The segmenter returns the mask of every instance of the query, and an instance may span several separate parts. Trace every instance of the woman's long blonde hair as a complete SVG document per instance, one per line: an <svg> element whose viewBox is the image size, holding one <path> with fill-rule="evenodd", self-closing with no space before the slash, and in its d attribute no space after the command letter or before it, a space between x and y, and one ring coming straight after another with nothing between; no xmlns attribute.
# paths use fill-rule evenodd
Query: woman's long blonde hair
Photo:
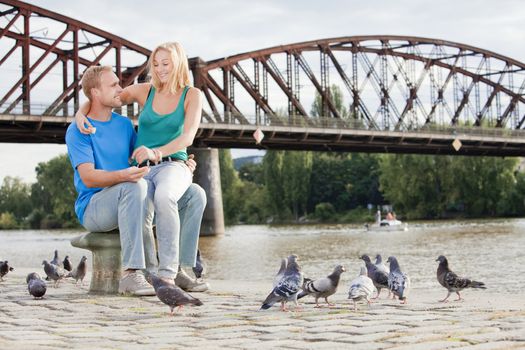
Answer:
<svg viewBox="0 0 525 350"><path fill-rule="evenodd" d="M151 79L151 84L158 90L164 90L173 94L180 89L190 85L190 76L187 56L181 44L177 42L168 42L159 45L154 49L150 56L148 64L149 72ZM155 72L154 67L154 57L159 50L164 50L169 53L173 64L173 69L169 76L167 83L163 84Z"/></svg>

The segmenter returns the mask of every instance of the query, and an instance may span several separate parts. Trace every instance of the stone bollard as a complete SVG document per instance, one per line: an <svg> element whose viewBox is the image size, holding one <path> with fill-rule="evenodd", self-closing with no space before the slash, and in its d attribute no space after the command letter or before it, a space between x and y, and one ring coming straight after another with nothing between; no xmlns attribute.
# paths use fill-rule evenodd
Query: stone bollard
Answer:
<svg viewBox="0 0 525 350"><path fill-rule="evenodd" d="M81 235L72 239L71 244L75 247L92 251L93 258L92 267L92 277L89 292L97 294L116 294L118 291L118 286L121 275L121 253L120 236L118 230L102 233L96 232L92 232Z"/></svg>

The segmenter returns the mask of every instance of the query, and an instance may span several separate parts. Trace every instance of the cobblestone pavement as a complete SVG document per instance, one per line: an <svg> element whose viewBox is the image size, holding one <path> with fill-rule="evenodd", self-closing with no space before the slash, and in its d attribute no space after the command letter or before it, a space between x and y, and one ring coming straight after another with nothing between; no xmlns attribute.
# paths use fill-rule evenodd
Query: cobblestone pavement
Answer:
<svg viewBox="0 0 525 350"><path fill-rule="evenodd" d="M436 302L447 294L441 287L431 290L412 290L408 305L400 305L398 301L381 299L373 303L371 309L362 303L355 312L346 298L348 286L341 285L337 294L332 297L335 307L314 308L313 299L305 298L300 311L282 312L275 306L266 311L257 311L270 288L271 284L237 281L211 281L212 291L205 293L192 293L205 303L200 307L187 307L172 317L168 308L155 297L96 296L87 294L88 286L78 287L68 280L55 289L49 285L45 300L34 300L27 293L25 277L29 270L10 272L0 284L0 349L54 349L58 348L91 349L173 349L192 347L203 349L227 348L236 349L422 349L525 349L525 302L522 295L501 295L489 291L464 291L465 301L444 303Z"/></svg>

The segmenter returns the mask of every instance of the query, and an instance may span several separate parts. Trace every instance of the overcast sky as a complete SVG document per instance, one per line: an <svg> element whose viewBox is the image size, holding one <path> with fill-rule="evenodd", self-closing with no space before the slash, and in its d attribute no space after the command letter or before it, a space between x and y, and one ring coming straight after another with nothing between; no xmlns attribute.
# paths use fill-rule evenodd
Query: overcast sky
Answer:
<svg viewBox="0 0 525 350"><path fill-rule="evenodd" d="M82 21L151 49L157 44L166 41L178 41L183 44L189 57L199 56L208 60L278 45L332 37L379 34L420 36L448 40L475 46L509 56L520 61L525 61L525 7L522 0L447 0L435 1L413 0L393 0L287 1L283 0L267 1L216 0L186 1L158 0L154 1L122 0L103 1L99 0L80 1L62 0L33 0L28 2ZM35 181L34 169L38 162L46 161L64 151L66 146L50 145L18 145L0 144L3 163L10 166L0 166L0 182L6 175L22 177L27 182ZM233 156L247 153L235 152Z"/></svg>

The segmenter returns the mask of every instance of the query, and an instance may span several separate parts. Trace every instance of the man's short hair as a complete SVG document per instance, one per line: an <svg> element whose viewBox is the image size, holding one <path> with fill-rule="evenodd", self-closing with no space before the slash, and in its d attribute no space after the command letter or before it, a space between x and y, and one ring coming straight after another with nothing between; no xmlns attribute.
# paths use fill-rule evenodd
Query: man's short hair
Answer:
<svg viewBox="0 0 525 350"><path fill-rule="evenodd" d="M105 71L112 71L112 66L90 66L84 71L81 82L82 84L83 92L90 101L92 98L91 93L91 89L100 87L100 80L101 74Z"/></svg>

